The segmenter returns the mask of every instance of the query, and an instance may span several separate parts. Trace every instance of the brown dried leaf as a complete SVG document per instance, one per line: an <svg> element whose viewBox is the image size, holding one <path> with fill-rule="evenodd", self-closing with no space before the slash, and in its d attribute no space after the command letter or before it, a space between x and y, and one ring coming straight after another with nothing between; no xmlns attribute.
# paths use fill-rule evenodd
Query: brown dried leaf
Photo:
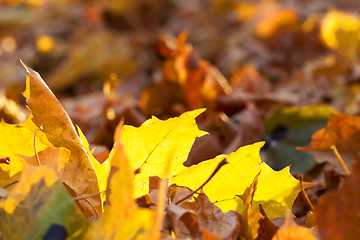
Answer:
<svg viewBox="0 0 360 240"><path fill-rule="evenodd" d="M267 240L272 238L275 234L279 228L266 216L266 214L261 205L259 205L260 211L263 216L263 218L259 220L260 227L258 231L258 235L256 239L259 240Z"/></svg>
<svg viewBox="0 0 360 240"><path fill-rule="evenodd" d="M194 211L185 209L178 206L174 204L170 204L167 210L168 218L172 228L177 238L198 238L201 236L199 222L198 218L195 212Z"/></svg>
<svg viewBox="0 0 360 240"><path fill-rule="evenodd" d="M58 148L62 147L71 151L70 159L58 159L63 163L57 163L63 170L60 178L69 188L75 192L74 195L92 194L100 192L106 189L107 170L109 166L106 164L99 164L95 159L90 152L88 144L85 138L79 129L76 129L68 115L60 103L37 72L23 64L27 72L26 89L23 94L26 98L27 104L31 111L33 116L32 121L45 133L47 138L52 145ZM98 216L102 213L103 208L102 206L105 198L100 194L79 201L80 205L84 210L85 214L89 217Z"/></svg>
<svg viewBox="0 0 360 240"><path fill-rule="evenodd" d="M200 193L194 202L189 202L187 205L183 204L181 205L193 210L197 215L199 219L200 226L206 229L210 233L224 239L236 239L240 233L240 216L237 212L233 211L229 211L224 214L219 208L209 201L208 197L204 193Z"/></svg>
<svg viewBox="0 0 360 240"><path fill-rule="evenodd" d="M321 197L318 205L315 211L315 216L319 233L323 239L357 239L360 234L360 206L359 202L360 196L360 160L358 157L353 167L351 175L344 179L343 184L336 191Z"/></svg>

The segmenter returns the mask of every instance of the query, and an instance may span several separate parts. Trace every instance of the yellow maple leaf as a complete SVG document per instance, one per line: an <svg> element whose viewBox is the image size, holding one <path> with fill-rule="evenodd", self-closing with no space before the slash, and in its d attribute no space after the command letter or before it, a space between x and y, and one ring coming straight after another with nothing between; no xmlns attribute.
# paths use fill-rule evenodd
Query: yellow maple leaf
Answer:
<svg viewBox="0 0 360 240"><path fill-rule="evenodd" d="M223 166L219 171L203 188L204 193L208 196L211 201L225 212L229 210L236 210L241 214L244 208L243 203L236 195L242 195L247 187L250 186L255 176L261 171L258 181L257 189L254 196L253 203L255 209L258 209L259 204L262 205L268 217L272 219L276 217L285 216L286 209L290 209L296 197L301 189L299 182L289 172L289 166L278 172L273 170L265 163L261 163L259 152L264 143L260 142L254 144L242 147L236 151L227 156L221 155L213 159L205 161L190 167L171 179L171 182L182 186L186 186L191 189L195 189L201 185L211 174L221 160L226 158L229 163ZM306 183L304 187L310 187Z"/></svg>
<svg viewBox="0 0 360 240"><path fill-rule="evenodd" d="M206 132L199 130L194 119L206 109L199 109L193 111L187 112L178 117L173 118L163 121L153 117L145 122L138 128L130 126L124 126L121 135L121 141L124 145L126 155L129 160L131 171L139 170L139 174L136 174L134 178L134 196L138 197L148 193L149 176L168 177L163 175L165 168L169 167L168 172L168 176L173 176L186 168L183 164L186 160L190 150L196 138L205 135ZM173 158L170 166L167 166L168 158L170 151Z"/></svg>
<svg viewBox="0 0 360 240"><path fill-rule="evenodd" d="M32 156L35 154L34 145L34 132L37 128L35 124L31 120L31 115L26 121L20 124L8 124L3 121L0 122L0 158L9 157L10 164L0 164L0 187L5 185L18 179L19 178L19 174L23 169L23 162L19 154L23 156ZM48 146L42 142L43 133L39 133L36 138L36 145L38 151L42 151Z"/></svg>

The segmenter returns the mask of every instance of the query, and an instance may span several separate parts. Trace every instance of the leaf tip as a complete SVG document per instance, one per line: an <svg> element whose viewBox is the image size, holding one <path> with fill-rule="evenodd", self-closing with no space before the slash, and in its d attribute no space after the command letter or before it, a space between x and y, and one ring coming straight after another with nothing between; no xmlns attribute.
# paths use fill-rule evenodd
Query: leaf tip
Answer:
<svg viewBox="0 0 360 240"><path fill-rule="evenodd" d="M182 115L186 115L190 117L194 117L195 118L205 111L206 111L206 108L199 108L201 109L197 109L183 113Z"/></svg>
<svg viewBox="0 0 360 240"><path fill-rule="evenodd" d="M37 77L41 78L38 72L35 71L24 63L21 58L20 60L19 58L20 62L26 70L27 74L28 75L32 77Z"/></svg>
<svg viewBox="0 0 360 240"><path fill-rule="evenodd" d="M29 69L31 69L21 60L23 59L19 59L21 64L22 64L25 69L26 69L27 73L30 73Z"/></svg>

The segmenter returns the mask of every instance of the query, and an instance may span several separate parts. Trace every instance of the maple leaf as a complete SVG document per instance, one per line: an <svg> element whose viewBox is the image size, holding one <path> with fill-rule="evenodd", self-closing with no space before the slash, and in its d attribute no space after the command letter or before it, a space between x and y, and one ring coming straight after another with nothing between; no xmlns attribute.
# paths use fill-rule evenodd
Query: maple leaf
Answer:
<svg viewBox="0 0 360 240"><path fill-rule="evenodd" d="M111 152L109 158L111 162L111 169L109 179L109 183L107 191L107 199L104 213L100 219L92 223L86 236L86 239L140 239L142 238L146 240L153 217L153 212L149 209L138 208L135 203L133 196L134 187L132 181L133 175L130 169L129 163L124 154L124 149L119 143L115 143L115 146Z"/></svg>
<svg viewBox="0 0 360 240"><path fill-rule="evenodd" d="M27 105L31 111L33 116L31 120L43 131L51 145L58 148L62 147L71 151L70 159L64 159L66 163L62 172L57 172L60 179L76 193L76 195L91 194L104 191L106 188L107 173L109 169L109 164L105 163L100 165L92 156L88 148L88 143L83 135L78 135L76 130L69 117L57 99L42 79L38 73L23 64L27 72L26 85L26 89L23 94L26 98ZM79 202L88 217L99 215L103 211L102 206L105 199L103 195L95 195Z"/></svg>
<svg viewBox="0 0 360 240"><path fill-rule="evenodd" d="M289 166L279 171L273 171L266 163L262 163L259 154L260 148L265 144L261 142L254 144L242 147L229 155L221 155L213 159L205 161L190 167L179 173L178 175L171 178L171 183L195 189L203 183L209 177L220 161L226 158L229 163L223 166L220 170L203 188L204 192L209 198L216 205L224 212L231 210L235 210L241 214L243 211L244 206L242 202L236 195L242 195L247 187L250 186L255 176L261 170L258 181L257 190L254 196L254 208L257 209L259 204L262 205L267 215L271 219L281 216L285 216L286 209L290 209L296 197L301 190L299 182L289 172ZM311 184L305 184L308 188Z"/></svg>
<svg viewBox="0 0 360 240"><path fill-rule="evenodd" d="M34 149L34 132L37 128L35 124L31 121L31 117L24 122L16 125L8 124L3 121L0 122L0 157L8 157L11 164L0 164L0 186L3 186L18 179L20 175L19 174L23 169L23 163L22 158L17 154L21 154L23 156L32 156L35 154ZM43 143L40 139L43 133L39 133L36 138L36 142L37 150L41 151L47 148L47 145Z"/></svg>
<svg viewBox="0 0 360 240"><path fill-rule="evenodd" d="M168 177L163 175L167 166L168 158L170 152L173 157L171 164L168 171L168 176L173 176L187 168L182 164L185 162L196 137L203 136L206 132L199 130L194 119L206 109L199 109L182 114L180 117L172 118L165 121L160 120L154 117L146 121L138 128L130 126L124 126L121 135L121 142L123 143L126 155L129 160L131 171L139 171L134 178L134 196L138 197L148 193L149 176Z"/></svg>
<svg viewBox="0 0 360 240"><path fill-rule="evenodd" d="M335 113L331 115L329 120L326 126L313 134L311 142L309 146L299 149L303 151L308 151L314 155L316 161L320 163L326 162L331 164L332 167L337 171L344 174L345 173L344 169L341 165L333 151L332 148L334 146L338 149L346 164L350 166L355 158L359 156L358 150L360 147L360 116L348 116L341 113Z"/></svg>
<svg viewBox="0 0 360 240"><path fill-rule="evenodd" d="M54 223L61 224L66 229L69 239L80 237L84 234L88 226L88 222L80 210L76 206L61 182L57 178L55 173L52 169L45 166L40 166L36 167L28 165L23 170L18 184L11 190L6 198L0 201L0 225L3 239L28 239L30 236L34 239L42 239L50 226Z"/></svg>

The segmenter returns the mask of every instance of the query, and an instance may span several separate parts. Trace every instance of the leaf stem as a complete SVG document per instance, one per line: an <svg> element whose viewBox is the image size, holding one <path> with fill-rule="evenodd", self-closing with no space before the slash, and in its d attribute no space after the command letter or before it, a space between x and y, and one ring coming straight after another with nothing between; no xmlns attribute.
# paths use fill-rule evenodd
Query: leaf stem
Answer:
<svg viewBox="0 0 360 240"><path fill-rule="evenodd" d="M37 150L36 143L36 138L38 131L43 129L42 126L39 126L37 130L35 131L34 138L34 150L36 159L39 166L41 165Z"/></svg>
<svg viewBox="0 0 360 240"><path fill-rule="evenodd" d="M19 182L18 180L11 182L2 187L3 188L5 189L6 188L10 186Z"/></svg>
<svg viewBox="0 0 360 240"><path fill-rule="evenodd" d="M186 196L179 200L174 203L177 205L179 204L191 196L206 185L215 175L220 169L223 166L228 163L226 159L226 158L219 162L219 163L213 172L205 182L195 190L190 193Z"/></svg>
<svg viewBox="0 0 360 240"><path fill-rule="evenodd" d="M81 200L92 197L98 195L99 195L106 192L107 191L100 191L102 192L98 192L91 194L85 195L81 195L77 197L74 197L73 200L76 201Z"/></svg>
<svg viewBox="0 0 360 240"><path fill-rule="evenodd" d="M314 206L311 202L303 186L303 175L300 175L300 184L301 190L306 200L310 207L312 212L316 211L315 210L315 207Z"/></svg>
<svg viewBox="0 0 360 240"><path fill-rule="evenodd" d="M70 186L63 182L63 184L73 191L78 195L80 196L74 198L80 198L77 200L83 200L85 201L92 207L95 212L97 217L99 216L99 214L96 208L95 207L87 198L89 198L89 196L84 195L84 196L79 193L74 189L70 187ZM97 192L94 196L98 195L98 194Z"/></svg>
<svg viewBox="0 0 360 240"><path fill-rule="evenodd" d="M344 169L347 175L350 175L350 172L345 163L343 159L339 153L335 145L333 145L332 144L331 149L334 153L338 159L340 163Z"/></svg>
<svg viewBox="0 0 360 240"><path fill-rule="evenodd" d="M2 157L4 158L0 158L0 163L3 164L1 163L10 164L10 160L9 157Z"/></svg>

